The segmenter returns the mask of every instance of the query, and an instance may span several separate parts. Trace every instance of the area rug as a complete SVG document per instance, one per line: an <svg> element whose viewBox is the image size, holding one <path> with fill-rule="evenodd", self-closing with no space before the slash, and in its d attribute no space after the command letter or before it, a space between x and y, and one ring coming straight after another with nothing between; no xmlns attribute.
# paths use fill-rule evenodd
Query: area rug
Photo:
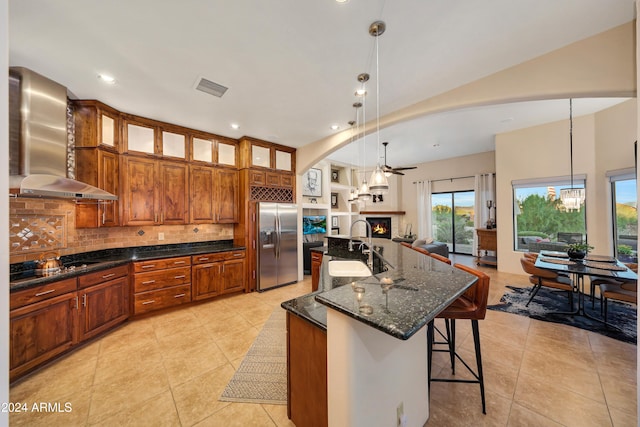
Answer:
<svg viewBox="0 0 640 427"><path fill-rule="evenodd" d="M612 326L606 326L604 323L579 315L554 314L554 312L568 311L567 293L563 292L558 293L545 287L541 289L528 307L524 306L530 298L531 287L524 288L512 286L507 286L511 291L505 293L498 304L488 306L488 309L516 314L539 320L563 324L579 328L607 336L615 339L633 344L637 344L637 311L635 305L609 300L608 309L608 323ZM590 298L585 295L585 311L590 315L601 320L599 300L592 310ZM577 305L577 296L574 296L574 305Z"/></svg>
<svg viewBox="0 0 640 427"><path fill-rule="evenodd" d="M265 324L222 394L218 400L222 401L279 404L287 404L286 342L286 316L283 308L277 307Z"/></svg>

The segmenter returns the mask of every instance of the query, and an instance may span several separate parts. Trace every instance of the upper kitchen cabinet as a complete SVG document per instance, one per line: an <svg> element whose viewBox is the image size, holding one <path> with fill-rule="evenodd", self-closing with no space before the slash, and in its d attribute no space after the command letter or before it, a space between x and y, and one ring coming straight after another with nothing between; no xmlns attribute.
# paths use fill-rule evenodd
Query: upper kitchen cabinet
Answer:
<svg viewBox="0 0 640 427"><path fill-rule="evenodd" d="M102 189L114 195L119 195L119 158L118 154L108 150L98 148L78 147L76 151L76 176L78 180ZM119 200L114 201L84 202L76 203L76 228L112 227L120 225L119 208Z"/></svg>
<svg viewBox="0 0 640 427"><path fill-rule="evenodd" d="M123 147L122 152L135 154L136 153L153 155L161 153L157 136L158 129L155 122L150 120L131 116L125 116L123 123Z"/></svg>
<svg viewBox="0 0 640 427"><path fill-rule="evenodd" d="M159 144L162 156L166 158L174 158L182 160L187 160L187 142L188 138L186 132L178 128L168 128L163 126L159 132L160 141Z"/></svg>
<svg viewBox="0 0 640 427"><path fill-rule="evenodd" d="M110 148L114 150L119 150L121 138L120 131L120 113L112 108L98 101L92 100L77 100L73 101L74 111L74 119L76 142L76 147L93 147Z"/></svg>
<svg viewBox="0 0 640 427"><path fill-rule="evenodd" d="M238 171L230 168L215 168L210 166L190 165L189 177L190 181L189 192L191 196L190 205L190 223L238 223L238 216L239 192L238 187Z"/></svg>
<svg viewBox="0 0 640 427"><path fill-rule="evenodd" d="M122 184L123 224L131 226L168 224L188 224L188 212L189 208L188 195L188 169L186 164L182 162L160 161L132 156L123 156Z"/></svg>
<svg viewBox="0 0 640 427"><path fill-rule="evenodd" d="M200 162L211 163L225 166L238 167L238 146L237 141L203 133L192 133L190 146L191 150L191 162Z"/></svg>
<svg viewBox="0 0 640 427"><path fill-rule="evenodd" d="M241 159L241 168L263 168L286 172L295 173L295 148L285 146L247 137L243 137L240 141Z"/></svg>

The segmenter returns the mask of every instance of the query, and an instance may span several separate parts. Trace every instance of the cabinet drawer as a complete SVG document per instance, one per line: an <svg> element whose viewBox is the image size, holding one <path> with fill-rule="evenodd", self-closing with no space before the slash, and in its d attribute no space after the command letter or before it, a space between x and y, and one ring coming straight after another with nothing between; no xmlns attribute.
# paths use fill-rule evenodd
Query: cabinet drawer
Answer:
<svg viewBox="0 0 640 427"><path fill-rule="evenodd" d="M127 276L128 272L128 265L124 265L112 268L94 272L83 275L78 278L78 288L80 289L84 288L118 278Z"/></svg>
<svg viewBox="0 0 640 427"><path fill-rule="evenodd" d="M191 285L183 285L165 289L141 293L134 296L134 310L135 314L140 314L145 313L163 308L174 306L190 302L191 300Z"/></svg>
<svg viewBox="0 0 640 427"><path fill-rule="evenodd" d="M280 177L280 185L283 187L292 187L293 185L293 175L283 174Z"/></svg>
<svg viewBox="0 0 640 427"><path fill-rule="evenodd" d="M37 302L67 293L76 291L77 287L77 281L75 277L19 291L14 292L10 294L10 309L13 309Z"/></svg>
<svg viewBox="0 0 640 427"><path fill-rule="evenodd" d="M191 267L183 267L179 268L174 268L163 270L135 274L134 281L134 293L142 292L190 283L191 279Z"/></svg>
<svg viewBox="0 0 640 427"><path fill-rule="evenodd" d="M236 250L238 251L234 251L224 252L224 259L227 260L236 259L240 259L245 257L245 251L243 250Z"/></svg>
<svg viewBox="0 0 640 427"><path fill-rule="evenodd" d="M250 170L249 173L249 183L250 185L261 186L265 185L266 181L265 172L259 171Z"/></svg>
<svg viewBox="0 0 640 427"><path fill-rule="evenodd" d="M216 253L212 253L199 255L192 257L192 264L196 265L201 264L215 262L224 260L226 252L220 252Z"/></svg>
<svg viewBox="0 0 640 427"><path fill-rule="evenodd" d="M151 260L135 262L134 265L134 272L140 272L157 270L175 267L188 266L190 265L191 258L188 256L184 256L186 257L181 257Z"/></svg>

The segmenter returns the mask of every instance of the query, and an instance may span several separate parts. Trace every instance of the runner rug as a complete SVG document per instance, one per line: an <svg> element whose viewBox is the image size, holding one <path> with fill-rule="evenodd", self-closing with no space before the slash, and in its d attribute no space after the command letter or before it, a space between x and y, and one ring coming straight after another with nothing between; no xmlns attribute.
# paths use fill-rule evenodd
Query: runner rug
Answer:
<svg viewBox="0 0 640 427"><path fill-rule="evenodd" d="M286 311L278 306L265 324L222 394L218 400L223 401L278 404L286 405L287 401L286 343Z"/></svg>
<svg viewBox="0 0 640 427"><path fill-rule="evenodd" d="M633 344L637 344L637 310L635 305L609 300L608 307L608 326L602 322L579 315L554 314L554 312L569 311L568 301L566 292L558 292L543 287L527 308L525 305L530 297L531 287L524 288L512 286L506 286L511 290L504 294L499 304L488 306L488 309L512 313L544 321L564 324L604 335L615 339ZM600 312L600 301L596 300L593 310L591 306L591 299L585 295L585 309L588 314L598 319L602 319ZM574 294L574 305L577 304L577 296Z"/></svg>

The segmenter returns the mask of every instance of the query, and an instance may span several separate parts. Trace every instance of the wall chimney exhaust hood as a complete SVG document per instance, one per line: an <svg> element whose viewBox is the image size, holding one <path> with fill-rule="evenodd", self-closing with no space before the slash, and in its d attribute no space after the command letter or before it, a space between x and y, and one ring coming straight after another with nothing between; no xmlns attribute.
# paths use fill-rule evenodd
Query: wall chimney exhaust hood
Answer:
<svg viewBox="0 0 640 427"><path fill-rule="evenodd" d="M10 192L15 195L27 197L45 197L106 200L117 200L117 196L95 187L67 177L74 174L75 154L72 147L68 147L67 112L67 88L23 67L11 67L9 73L9 148Z"/></svg>

